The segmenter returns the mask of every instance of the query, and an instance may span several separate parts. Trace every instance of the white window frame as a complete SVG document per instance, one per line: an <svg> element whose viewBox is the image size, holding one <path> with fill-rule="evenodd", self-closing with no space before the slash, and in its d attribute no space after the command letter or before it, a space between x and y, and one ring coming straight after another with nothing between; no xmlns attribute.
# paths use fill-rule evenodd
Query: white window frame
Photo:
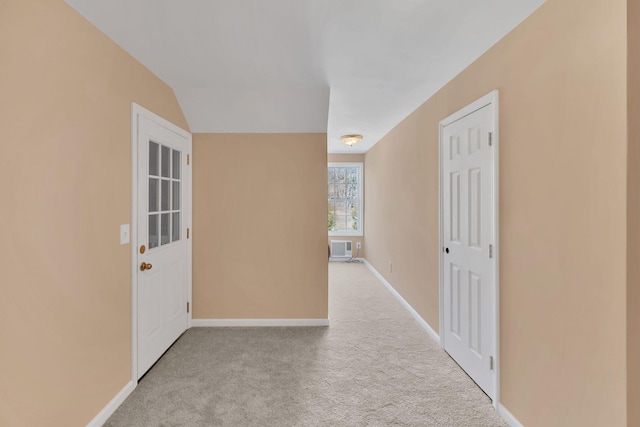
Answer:
<svg viewBox="0 0 640 427"><path fill-rule="evenodd" d="M328 236L363 236L364 226L363 216L364 208L364 192L363 174L364 164L361 162L329 162L327 170L327 186L328 184L328 168L334 167L343 168L358 168L358 179L359 189L358 189L360 197L358 217L359 219L359 230L355 231L328 231ZM328 201L328 194L327 199Z"/></svg>

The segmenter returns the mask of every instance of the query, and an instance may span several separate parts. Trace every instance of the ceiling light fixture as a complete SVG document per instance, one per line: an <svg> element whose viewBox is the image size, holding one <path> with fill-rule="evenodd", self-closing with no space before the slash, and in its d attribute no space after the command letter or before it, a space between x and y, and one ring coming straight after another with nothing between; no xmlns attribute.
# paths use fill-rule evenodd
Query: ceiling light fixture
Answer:
<svg viewBox="0 0 640 427"><path fill-rule="evenodd" d="M358 143L363 139L363 135L352 134L354 135L344 135L341 137L341 141L347 145L352 146Z"/></svg>

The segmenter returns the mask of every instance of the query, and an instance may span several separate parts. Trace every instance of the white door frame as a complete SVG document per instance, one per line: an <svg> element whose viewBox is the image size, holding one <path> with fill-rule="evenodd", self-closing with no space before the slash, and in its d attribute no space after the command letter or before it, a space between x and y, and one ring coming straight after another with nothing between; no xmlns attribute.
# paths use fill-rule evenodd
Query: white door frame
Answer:
<svg viewBox="0 0 640 427"><path fill-rule="evenodd" d="M492 404L498 410L500 399L500 319L499 314L500 310L499 273L499 207L499 181L498 176L499 166L498 162L499 158L498 152L499 146L499 107L498 103L499 95L498 89L486 95L439 122L439 241L440 245L439 256L439 324L440 344L443 349L445 345L444 322L444 254L443 250L444 244L443 199L443 167L442 163L443 143L443 128L448 125L490 104L493 108L493 129L492 140L493 150L494 178L492 184L492 192L494 201L493 212L493 246L495 261L493 267L495 282L493 299L494 303L494 312L492 316L493 325L492 329L495 337L493 352L494 362L494 374L493 378L495 394Z"/></svg>
<svg viewBox="0 0 640 427"><path fill-rule="evenodd" d="M185 226L192 231L192 152L192 135L186 131L150 111L135 103L132 103L131 110L132 114L131 129L131 159L132 163L131 190L131 228L130 232L131 240L131 320L132 342L131 377L134 384L138 382L137 368L138 362L138 329L137 325L138 313L138 303L137 299L138 291L138 282L137 278L138 258L137 234L138 228L138 148L139 142L138 135L138 117L144 117L158 124L187 139L187 153L190 157L189 164L185 171L187 204L184 213ZM192 307L192 241L190 236L187 240L187 300ZM192 309L189 309L187 329L192 327Z"/></svg>

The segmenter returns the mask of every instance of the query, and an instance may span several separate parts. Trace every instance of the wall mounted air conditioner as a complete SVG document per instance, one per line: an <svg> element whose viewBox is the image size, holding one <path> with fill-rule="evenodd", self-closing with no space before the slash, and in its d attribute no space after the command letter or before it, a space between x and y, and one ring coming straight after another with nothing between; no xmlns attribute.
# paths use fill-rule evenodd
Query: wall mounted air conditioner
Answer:
<svg viewBox="0 0 640 427"><path fill-rule="evenodd" d="M348 241L332 240L331 243L331 257L347 257L352 258L352 241Z"/></svg>

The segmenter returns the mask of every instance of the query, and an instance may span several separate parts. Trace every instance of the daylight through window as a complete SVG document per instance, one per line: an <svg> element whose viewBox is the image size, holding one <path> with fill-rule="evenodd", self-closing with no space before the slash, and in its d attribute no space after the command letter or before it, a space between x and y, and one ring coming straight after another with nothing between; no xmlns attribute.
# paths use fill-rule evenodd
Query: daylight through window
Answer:
<svg viewBox="0 0 640 427"><path fill-rule="evenodd" d="M362 235L362 163L329 163L328 168L328 230L330 235Z"/></svg>

